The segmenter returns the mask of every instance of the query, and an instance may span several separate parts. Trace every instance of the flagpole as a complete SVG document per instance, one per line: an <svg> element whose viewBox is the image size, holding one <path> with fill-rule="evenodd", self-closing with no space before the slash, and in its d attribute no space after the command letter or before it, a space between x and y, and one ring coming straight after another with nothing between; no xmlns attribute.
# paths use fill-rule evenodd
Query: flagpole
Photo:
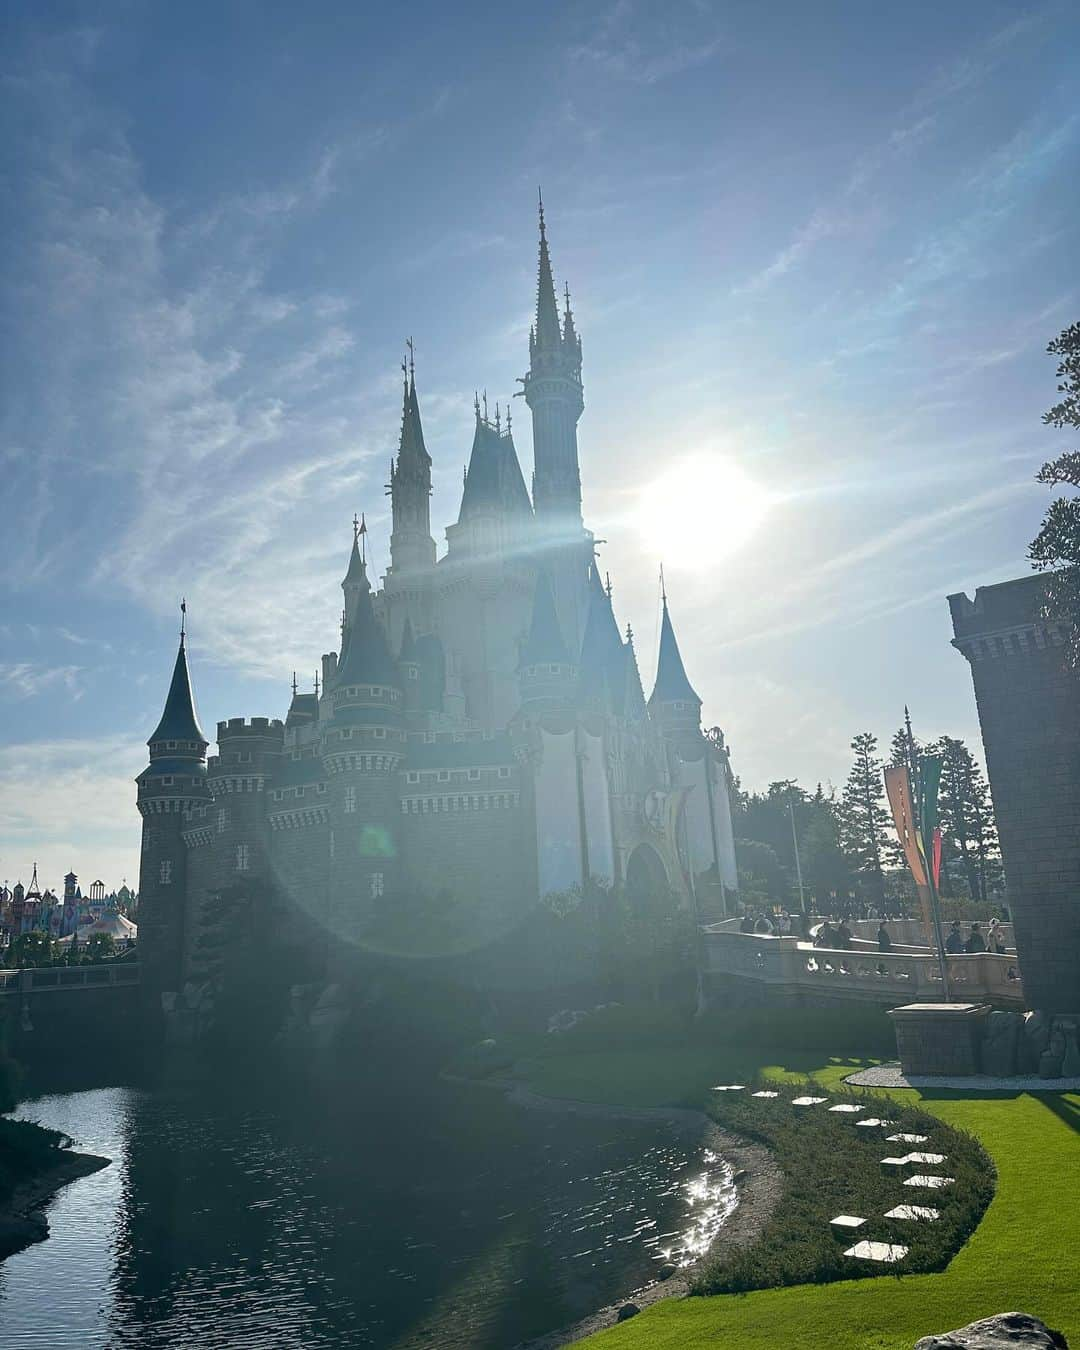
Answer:
<svg viewBox="0 0 1080 1350"><path fill-rule="evenodd" d="M803 880L798 842L796 832L793 807L793 803L789 797L789 811L799 892L801 913L805 916L806 912Z"/></svg>

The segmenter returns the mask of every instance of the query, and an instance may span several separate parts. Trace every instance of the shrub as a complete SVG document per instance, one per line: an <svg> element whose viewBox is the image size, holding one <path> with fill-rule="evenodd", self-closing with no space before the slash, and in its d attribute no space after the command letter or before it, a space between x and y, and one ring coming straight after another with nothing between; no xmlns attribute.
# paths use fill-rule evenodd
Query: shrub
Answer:
<svg viewBox="0 0 1080 1350"><path fill-rule="evenodd" d="M943 1270L979 1222L992 1196L995 1176L992 1163L975 1139L924 1113L870 1095L824 1089L810 1081L798 1086L772 1085L781 1095L774 1099L755 1099L749 1092L716 1094L708 1110L720 1125L765 1143L775 1154L784 1173L785 1193L756 1244L705 1263L695 1278L692 1292L713 1294L880 1275ZM956 1179L940 1191L916 1191L880 1169L881 1158L914 1150L944 1153L948 1160L941 1168L927 1167ZM902 1261L885 1267L844 1257L845 1243L834 1238L829 1221L839 1214L857 1215L869 1220L855 1239L901 1243L910 1249ZM829 1112L824 1105L801 1109L791 1106L791 1098L806 1094L827 1097L831 1106L845 1101L867 1106L866 1114L885 1114L897 1125L886 1133L916 1133L928 1136L926 1144L911 1145L887 1143L883 1132L857 1129L848 1116ZM893 1223L882 1216L899 1203L932 1206L941 1212L935 1222Z"/></svg>

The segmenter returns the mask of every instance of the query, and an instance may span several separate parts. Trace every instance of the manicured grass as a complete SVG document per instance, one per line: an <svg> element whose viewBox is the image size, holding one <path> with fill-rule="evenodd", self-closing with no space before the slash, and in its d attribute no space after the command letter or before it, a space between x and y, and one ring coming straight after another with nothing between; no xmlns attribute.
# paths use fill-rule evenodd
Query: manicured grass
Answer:
<svg viewBox="0 0 1080 1350"><path fill-rule="evenodd" d="M976 1232L943 1272L762 1290L749 1293L662 1301L626 1322L581 1343L600 1350L762 1350L910 1350L920 1336L953 1328L996 1312L1022 1308L1073 1338L1080 1337L1080 1094L991 1094L980 1097L937 1090L876 1093L921 1109L976 1137L991 1157L999 1174L994 1198ZM531 1085L549 1095L633 1105L704 1105L708 1086L718 1082L751 1080L754 1073L792 1082L809 1075L836 1089L855 1065L811 1053L725 1048L719 1036L714 1046L695 1044L537 1057L520 1066Z"/></svg>

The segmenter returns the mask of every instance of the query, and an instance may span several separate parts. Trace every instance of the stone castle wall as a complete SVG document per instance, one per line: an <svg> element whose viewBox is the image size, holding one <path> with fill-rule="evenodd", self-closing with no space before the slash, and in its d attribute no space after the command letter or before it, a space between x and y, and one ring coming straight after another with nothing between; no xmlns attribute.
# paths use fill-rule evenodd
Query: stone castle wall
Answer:
<svg viewBox="0 0 1080 1350"><path fill-rule="evenodd" d="M974 601L962 594L949 597L955 635L954 643L971 666L1027 1004L1049 1013L1080 1013L1080 679L1064 665L1061 630L1038 619L1044 596L1044 579L1036 575L977 590Z"/></svg>

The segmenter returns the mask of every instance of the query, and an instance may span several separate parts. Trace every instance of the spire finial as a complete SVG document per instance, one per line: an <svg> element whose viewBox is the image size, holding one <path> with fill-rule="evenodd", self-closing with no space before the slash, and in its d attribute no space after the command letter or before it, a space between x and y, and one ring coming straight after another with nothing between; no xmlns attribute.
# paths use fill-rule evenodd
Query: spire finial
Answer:
<svg viewBox="0 0 1080 1350"><path fill-rule="evenodd" d="M508 403L506 411L506 433L509 438L511 432L511 405Z"/></svg>
<svg viewBox="0 0 1080 1350"><path fill-rule="evenodd" d="M611 600L613 592L612 584L609 571L605 573L606 587L606 593L609 600Z"/></svg>
<svg viewBox="0 0 1080 1350"><path fill-rule="evenodd" d="M542 190L538 185L539 228L542 239L545 234L545 225L544 210L542 196Z"/></svg>
<svg viewBox="0 0 1080 1350"><path fill-rule="evenodd" d="M628 620L626 627L626 639L628 643L632 643L634 634L630 623Z"/></svg>
<svg viewBox="0 0 1080 1350"><path fill-rule="evenodd" d="M570 295L568 281L564 283L564 294L566 311L569 312L570 308Z"/></svg>
<svg viewBox="0 0 1080 1350"><path fill-rule="evenodd" d="M415 374L414 343L411 335L406 341L406 346L408 350L408 369L410 386L415 388Z"/></svg>
<svg viewBox="0 0 1080 1350"><path fill-rule="evenodd" d="M662 602L666 606L667 602L666 587L663 565L661 562L659 572L659 578Z"/></svg>
<svg viewBox="0 0 1080 1350"><path fill-rule="evenodd" d="M296 671L294 670L292 674L292 693L294 698L296 697L298 690Z"/></svg>
<svg viewBox="0 0 1080 1350"><path fill-rule="evenodd" d="M361 554L362 562L366 565L366 540L367 528L364 513L361 513L358 530L358 534L361 544Z"/></svg>
<svg viewBox="0 0 1080 1350"><path fill-rule="evenodd" d="M476 390L474 390L474 411L477 422L480 422L480 403L479 396Z"/></svg>
<svg viewBox="0 0 1080 1350"><path fill-rule="evenodd" d="M496 401L495 410L495 427L497 434L501 434L501 416L499 404Z"/></svg>
<svg viewBox="0 0 1080 1350"><path fill-rule="evenodd" d="M186 597L182 597L180 605L181 617L180 635L181 645L184 642L186 630Z"/></svg>
<svg viewBox="0 0 1080 1350"><path fill-rule="evenodd" d="M486 387L483 392L483 419L486 425L488 422L488 403Z"/></svg>
<svg viewBox="0 0 1080 1350"><path fill-rule="evenodd" d="M320 690L320 679L319 672L316 670L314 678L314 691L316 699L318 699Z"/></svg>

